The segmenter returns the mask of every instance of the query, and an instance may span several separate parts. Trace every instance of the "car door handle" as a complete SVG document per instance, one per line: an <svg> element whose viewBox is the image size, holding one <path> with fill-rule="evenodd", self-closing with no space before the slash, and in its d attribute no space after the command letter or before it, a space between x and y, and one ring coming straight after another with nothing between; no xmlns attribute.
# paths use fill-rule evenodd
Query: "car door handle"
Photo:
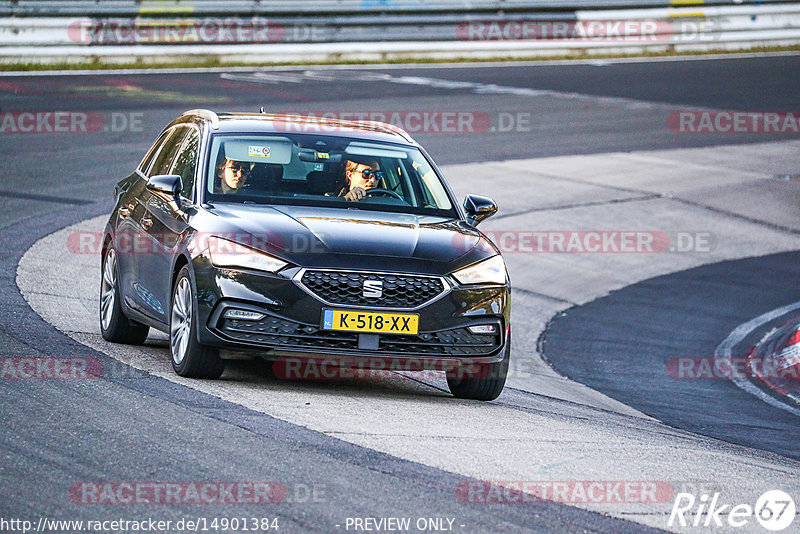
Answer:
<svg viewBox="0 0 800 534"><path fill-rule="evenodd" d="M124 207L119 209L119 214L121 218L126 218L130 216L132 212L131 208L129 207Z"/></svg>
<svg viewBox="0 0 800 534"><path fill-rule="evenodd" d="M150 228L152 226L153 222L150 218L145 217L140 220L142 227L146 230Z"/></svg>

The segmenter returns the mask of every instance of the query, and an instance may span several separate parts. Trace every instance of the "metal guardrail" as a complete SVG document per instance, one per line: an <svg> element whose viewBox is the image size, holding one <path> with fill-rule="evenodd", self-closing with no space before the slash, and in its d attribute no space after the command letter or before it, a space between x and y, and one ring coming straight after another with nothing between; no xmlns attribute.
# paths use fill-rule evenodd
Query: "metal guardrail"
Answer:
<svg viewBox="0 0 800 534"><path fill-rule="evenodd" d="M61 46L76 45L92 47L122 45L233 45L240 44L450 41L502 41L579 39L584 31L584 45L590 45L593 41L602 41L609 29L600 28L594 33L588 21L602 21L611 29L613 21L633 25L627 30L630 44L674 42L684 42L708 34L752 32L800 31L800 3L788 4L723 6L678 9L666 8L622 10L558 12L546 13L536 12L477 15L430 14L404 15L400 14L315 17L210 17L186 16L131 18L0 17L0 46ZM622 36L612 36L614 40L623 41Z"/></svg>
<svg viewBox="0 0 800 534"><path fill-rule="evenodd" d="M314 7L337 6L338 11L294 14L215 16L196 11L126 16L0 16L0 62L114 61L118 62L208 58L257 62L383 59L418 57L495 57L499 56L639 51L732 49L768 45L800 45L800 3L759 2L710 5L675 7L649 7L633 9L482 11L478 7L531 5L529 0L436 0L424 6L473 6L462 11L389 11L387 6L421 4L411 0L317 0ZM299 4L288 0L226 2L227 7L259 5L273 9ZM148 2L114 0L91 2L76 0L69 5L89 3L122 9L135 5L145 8ZM346 14L348 6L367 3L382 5L386 12ZM197 0L193 2L158 2L158 6L217 6L221 3ZM20 9L29 4L53 6L67 2L32 0L14 3ZM628 0L605 0L609 7ZM591 0L595 7L604 0ZM584 0L571 0L572 6Z"/></svg>
<svg viewBox="0 0 800 534"><path fill-rule="evenodd" d="M311 2L304 0L63 0L0 0L0 16L127 16L181 14L208 15L271 16L301 14L411 13L445 12L460 13L471 13L537 11L603 9L632 9L639 8L762 4L782 3L787 0L315 0Z"/></svg>

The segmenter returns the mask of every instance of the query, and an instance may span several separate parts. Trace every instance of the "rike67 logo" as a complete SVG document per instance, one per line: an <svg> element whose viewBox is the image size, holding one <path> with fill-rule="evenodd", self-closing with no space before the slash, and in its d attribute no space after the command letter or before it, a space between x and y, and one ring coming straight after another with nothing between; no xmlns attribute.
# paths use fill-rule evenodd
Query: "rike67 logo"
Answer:
<svg viewBox="0 0 800 534"><path fill-rule="evenodd" d="M796 513L795 502L789 494L780 490L770 490L763 493L756 501L755 506L746 503L733 505L722 501L720 493L704 494L697 498L692 493L677 493L667 524L668 527L731 527L735 528L748 527L754 517L762 527L770 531L782 531L793 523ZM752 526L746 530L752 531Z"/></svg>

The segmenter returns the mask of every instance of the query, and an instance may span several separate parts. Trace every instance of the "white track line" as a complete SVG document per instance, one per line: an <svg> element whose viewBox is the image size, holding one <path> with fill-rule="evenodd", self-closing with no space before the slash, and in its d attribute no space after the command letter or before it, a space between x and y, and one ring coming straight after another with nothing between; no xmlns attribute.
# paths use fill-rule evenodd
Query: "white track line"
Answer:
<svg viewBox="0 0 800 534"><path fill-rule="evenodd" d="M758 316L740 325L730 333L728 337L716 348L714 356L718 359L731 359L732 349L757 328L781 316L800 308L800 300L793 303ZM733 382L740 388L772 406L786 411L800 417L800 410L793 406L789 405L766 393L746 379L740 378L732 378Z"/></svg>

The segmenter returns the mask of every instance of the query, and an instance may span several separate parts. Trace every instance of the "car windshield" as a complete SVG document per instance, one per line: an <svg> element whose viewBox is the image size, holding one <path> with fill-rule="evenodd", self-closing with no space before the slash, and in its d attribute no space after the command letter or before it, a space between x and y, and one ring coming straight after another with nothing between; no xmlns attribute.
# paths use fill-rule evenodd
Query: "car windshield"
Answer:
<svg viewBox="0 0 800 534"><path fill-rule="evenodd" d="M393 211L454 217L458 216L440 178L425 157L417 148L352 138L329 136L278 133L274 134L215 134L211 141L209 173L206 182L206 199L213 202L288 204Z"/></svg>

